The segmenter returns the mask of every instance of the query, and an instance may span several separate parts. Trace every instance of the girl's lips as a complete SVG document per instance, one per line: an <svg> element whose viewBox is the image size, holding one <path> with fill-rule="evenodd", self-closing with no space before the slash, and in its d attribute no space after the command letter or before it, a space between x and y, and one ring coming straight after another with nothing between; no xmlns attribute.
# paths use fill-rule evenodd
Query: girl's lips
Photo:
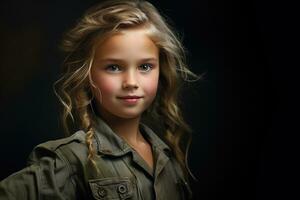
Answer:
<svg viewBox="0 0 300 200"><path fill-rule="evenodd" d="M121 96L123 97L119 97L117 98L124 99L138 99L143 97L139 96Z"/></svg>
<svg viewBox="0 0 300 200"><path fill-rule="evenodd" d="M138 102L141 97L142 99L142 96L121 96L123 97L119 97L117 98L121 99L124 103L132 105L137 103Z"/></svg>

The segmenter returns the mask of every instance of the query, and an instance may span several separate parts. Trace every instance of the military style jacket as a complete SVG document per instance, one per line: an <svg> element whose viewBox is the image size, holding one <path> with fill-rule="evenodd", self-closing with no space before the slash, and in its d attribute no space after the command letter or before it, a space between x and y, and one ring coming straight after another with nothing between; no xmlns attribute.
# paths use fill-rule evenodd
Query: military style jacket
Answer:
<svg viewBox="0 0 300 200"><path fill-rule="evenodd" d="M154 159L153 171L147 164L143 158L109 127L103 120L99 119L94 140L97 153L95 160L98 170L88 162L87 156L88 152L85 139L85 132L79 131L66 138L43 143L35 147L29 157L28 166L22 170L11 175L0 182L0 200L8 199L33 200L39 199L48 200L64 200L87 199L110 200L124 199L145 200L178 200L191 199L192 194L189 186L183 175L178 163L175 159L170 148L148 127L144 124L140 124L140 129L143 136L151 143Z"/></svg>

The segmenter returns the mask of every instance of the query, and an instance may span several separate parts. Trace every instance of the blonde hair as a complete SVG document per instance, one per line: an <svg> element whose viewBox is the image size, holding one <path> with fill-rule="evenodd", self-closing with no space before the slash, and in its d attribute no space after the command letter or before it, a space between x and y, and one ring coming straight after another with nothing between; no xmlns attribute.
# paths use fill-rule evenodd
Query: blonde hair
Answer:
<svg viewBox="0 0 300 200"><path fill-rule="evenodd" d="M87 10L83 17L77 22L76 26L65 35L62 46L67 55L63 67L63 75L55 84L55 92L63 105L62 120L66 132L69 133L72 126L71 122L81 129L86 130L86 141L89 151L88 158L96 168L94 159L96 154L93 143L93 139L95 132L93 128L95 121L92 103L93 95L90 87L91 83L90 72L93 61L94 54L96 41L103 40L108 37L123 30L139 27L144 28L149 36L159 49L160 73L158 91L155 100L143 115L143 119L150 121L149 118L159 121L163 121L162 125L164 128L163 138L169 145L172 149L176 158L179 162L185 176L192 175L187 165L187 159L188 149L191 142L191 130L184 120L180 109L178 105L178 97L179 91L182 81L187 81L198 80L199 77L190 71L186 65L185 52L178 35L170 26L154 6L150 3L146 1L132 0L116 0L112 1L105 1Z"/></svg>

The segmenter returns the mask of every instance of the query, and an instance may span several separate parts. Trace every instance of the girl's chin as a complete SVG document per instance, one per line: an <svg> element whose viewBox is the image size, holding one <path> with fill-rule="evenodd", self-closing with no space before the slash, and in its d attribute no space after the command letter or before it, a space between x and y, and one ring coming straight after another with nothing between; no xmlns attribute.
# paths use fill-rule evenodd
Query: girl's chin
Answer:
<svg viewBox="0 0 300 200"><path fill-rule="evenodd" d="M119 118L124 119L129 119L127 120L132 119L136 119L141 117L141 113L137 114L124 114L118 115Z"/></svg>

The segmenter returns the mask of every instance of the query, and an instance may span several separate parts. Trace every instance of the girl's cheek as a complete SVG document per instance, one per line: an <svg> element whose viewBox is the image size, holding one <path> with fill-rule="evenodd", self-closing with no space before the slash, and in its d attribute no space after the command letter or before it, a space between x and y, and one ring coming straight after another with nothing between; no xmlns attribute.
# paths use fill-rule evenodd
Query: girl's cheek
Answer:
<svg viewBox="0 0 300 200"><path fill-rule="evenodd" d="M99 77L96 82L96 86L100 89L102 94L106 94L113 93L116 89L116 81L106 77Z"/></svg>
<svg viewBox="0 0 300 200"><path fill-rule="evenodd" d="M154 78L156 79L149 79L144 85L144 91L149 95L155 96L156 92L157 92L158 82L158 78Z"/></svg>

